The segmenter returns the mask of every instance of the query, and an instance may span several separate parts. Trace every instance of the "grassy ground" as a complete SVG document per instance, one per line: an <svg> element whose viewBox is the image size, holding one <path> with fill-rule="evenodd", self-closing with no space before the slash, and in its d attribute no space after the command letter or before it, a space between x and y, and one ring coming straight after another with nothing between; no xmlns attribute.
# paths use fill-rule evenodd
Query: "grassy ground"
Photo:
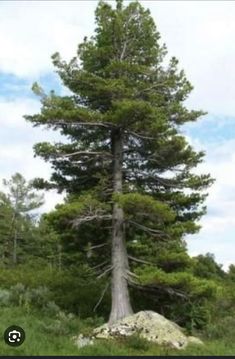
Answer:
<svg viewBox="0 0 235 359"><path fill-rule="evenodd" d="M92 346L88 346L78 349L72 342L71 337L82 332L89 333L93 324L91 320L81 321L80 318L67 316L62 313L58 316L50 316L45 313L33 312L25 309L12 307L13 308L1 308L1 313L0 330L2 334L2 338L0 341L0 352L2 356L15 355L15 356L34 355L80 355L101 356L105 355L109 356L116 355L183 355L218 355L235 355L235 342L227 340L219 341L206 341L204 346L189 346L186 350L180 351L171 350L167 348L160 348L159 346L148 343L135 337L117 342L103 341ZM22 327L26 333L26 341L19 347L11 347L6 344L3 339L3 334L6 328L11 325L17 325Z"/></svg>

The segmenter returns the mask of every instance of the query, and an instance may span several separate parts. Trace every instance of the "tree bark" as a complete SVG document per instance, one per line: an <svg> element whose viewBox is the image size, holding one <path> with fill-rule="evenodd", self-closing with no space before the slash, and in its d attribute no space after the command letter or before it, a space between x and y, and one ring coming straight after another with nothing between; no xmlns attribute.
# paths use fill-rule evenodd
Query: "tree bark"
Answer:
<svg viewBox="0 0 235 359"><path fill-rule="evenodd" d="M112 305L109 320L109 325L120 319L132 314L133 312L130 301L127 278L126 279L129 268L125 238L124 227L124 216L123 209L116 203L114 203L112 217L112 284L111 289ZM112 143L113 165L113 193L122 193L122 173L123 151L123 145L121 133L119 130L113 130L112 135Z"/></svg>

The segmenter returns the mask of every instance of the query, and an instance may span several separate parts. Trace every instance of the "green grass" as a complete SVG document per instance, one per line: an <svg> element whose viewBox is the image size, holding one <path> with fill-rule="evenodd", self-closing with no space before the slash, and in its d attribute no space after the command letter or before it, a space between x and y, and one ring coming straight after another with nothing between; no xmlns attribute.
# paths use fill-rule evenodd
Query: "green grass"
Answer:
<svg viewBox="0 0 235 359"><path fill-rule="evenodd" d="M27 355L70 355L78 355L78 350L72 343L68 334L61 333L51 330L51 334L49 331L50 325L56 327L56 318L54 319L49 318L38 313L29 313L21 308L13 308L1 308L1 315L0 330L2 334L2 340L0 340L0 351L1 355L18 355L22 356ZM11 325L17 325L21 327L25 330L26 336L25 342L19 347L10 347L4 342L3 335L6 328Z"/></svg>
<svg viewBox="0 0 235 359"><path fill-rule="evenodd" d="M235 355L235 343L231 340L222 340L206 341L204 346L190 346L185 350L179 351L161 347L147 342L134 337L117 341L100 341L92 346L88 346L78 349L72 342L71 337L85 331L88 332L91 330L92 320L82 321L77 317L69 317L64 315L51 317L45 314L35 311L30 312L24 309L15 307L9 308L1 308L1 313L0 330L2 334L2 338L0 341L0 352L2 356L6 356L13 355L17 356L34 355L80 355L101 356L105 355L109 356L120 355L131 355L135 356L140 355L162 355L196 355ZM26 331L26 341L19 347L11 347L6 344L3 339L4 330L9 326L14 324L20 326Z"/></svg>
<svg viewBox="0 0 235 359"><path fill-rule="evenodd" d="M231 343L230 344L217 341L213 342L206 342L203 347L195 346L189 346L184 350L174 350L167 348L160 347L153 344L149 344L148 349L143 350L141 349L132 348L128 345L117 343L103 342L105 343L98 343L97 345L85 347L79 350L79 355L101 356L104 355L119 355L146 356L150 355L155 356L169 356L173 355L190 356L204 356L213 355L217 356L228 355L235 355L235 345Z"/></svg>

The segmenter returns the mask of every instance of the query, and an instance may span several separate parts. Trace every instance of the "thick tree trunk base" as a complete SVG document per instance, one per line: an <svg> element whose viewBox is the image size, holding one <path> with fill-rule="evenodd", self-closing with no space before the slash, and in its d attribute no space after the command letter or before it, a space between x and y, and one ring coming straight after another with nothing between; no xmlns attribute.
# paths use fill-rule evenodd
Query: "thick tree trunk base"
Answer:
<svg viewBox="0 0 235 359"><path fill-rule="evenodd" d="M130 301L127 278L127 273L129 268L124 229L124 211L116 202L113 207L112 224L112 287L111 291L112 299L112 306L109 320L109 324L112 324L116 321L132 314L133 313ZM114 193L122 193L122 159L123 145L121 136L119 132L115 132L112 137L112 150L114 158L113 173L113 183Z"/></svg>

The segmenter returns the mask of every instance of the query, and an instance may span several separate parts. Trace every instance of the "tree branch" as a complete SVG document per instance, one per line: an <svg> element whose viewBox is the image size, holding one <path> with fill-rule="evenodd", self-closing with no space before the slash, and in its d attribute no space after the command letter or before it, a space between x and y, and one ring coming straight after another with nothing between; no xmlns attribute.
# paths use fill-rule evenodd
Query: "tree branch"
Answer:
<svg viewBox="0 0 235 359"><path fill-rule="evenodd" d="M135 95L138 96L142 94L143 93L153 90L157 88L161 88L164 84L167 84L166 80L165 82L160 83L156 83L153 85L138 92L137 91Z"/></svg>
<svg viewBox="0 0 235 359"><path fill-rule="evenodd" d="M111 129L117 127L116 125L107 123L105 122L72 122L59 121L55 122L51 122L52 125L75 126L77 127L82 126L97 126L106 128Z"/></svg>
<svg viewBox="0 0 235 359"><path fill-rule="evenodd" d="M102 301L106 292L108 288L110 283L108 281L107 283L102 293L101 292L101 296L100 298L93 309L93 311L94 313Z"/></svg>
<svg viewBox="0 0 235 359"><path fill-rule="evenodd" d="M122 61L124 57L127 45L127 41L128 43L127 39L124 43L123 49L121 54L120 57L120 61Z"/></svg>
<svg viewBox="0 0 235 359"><path fill-rule="evenodd" d="M151 265L157 266L156 265L156 263L151 262L140 259L137 258L129 255L128 256L129 259L138 263L146 264Z"/></svg>
<svg viewBox="0 0 235 359"><path fill-rule="evenodd" d="M108 262L108 260L105 261L93 267L90 268L93 270L94 270L103 266L104 264L105 266Z"/></svg>
<svg viewBox="0 0 235 359"><path fill-rule="evenodd" d="M129 270L126 270L127 275L131 277L133 277L137 279L139 278L139 276Z"/></svg>
<svg viewBox="0 0 235 359"><path fill-rule="evenodd" d="M144 292L149 292L154 294L155 293L160 291L166 292L168 295L173 296L173 295L179 297L183 299L188 299L189 297L190 296L178 290L172 289L174 288L168 287L160 286L156 284L142 285L139 283L134 281L129 278L130 279L127 279L129 284L133 287Z"/></svg>
<svg viewBox="0 0 235 359"><path fill-rule="evenodd" d="M126 130L127 135L128 134L132 134L131 135L142 139L155 140L156 140L156 137L147 136L143 134L137 133L133 131Z"/></svg>
<svg viewBox="0 0 235 359"><path fill-rule="evenodd" d="M88 249L90 250L103 247L104 246L108 245L108 243L103 243L98 245L92 246Z"/></svg>
<svg viewBox="0 0 235 359"><path fill-rule="evenodd" d="M157 175L153 175L139 171L140 172L136 173L130 170L125 170L126 173L130 172L133 178L133 175L135 179L141 181L146 181L150 182L150 180L155 181L166 187L175 188L183 188L183 184L181 183L177 183L173 181L170 179L166 179L162 178ZM140 177L140 175L144 176L146 177Z"/></svg>
<svg viewBox="0 0 235 359"><path fill-rule="evenodd" d="M153 178L151 179L155 180L160 183L167 187L182 188L183 188L183 185L179 183L175 183L169 179L164 179L160 177L155 175L155 176L153 175L148 177Z"/></svg>
<svg viewBox="0 0 235 359"><path fill-rule="evenodd" d="M138 227L144 231L149 233L153 236L157 237L161 236L165 236L169 238L169 235L164 232L160 230L152 229L154 228L147 227L136 222L131 220L128 220L129 223L133 224L137 227Z"/></svg>
<svg viewBox="0 0 235 359"><path fill-rule="evenodd" d="M88 215L85 217L76 218L76 219L71 221L73 227L78 227L83 223L84 223L95 220L108 220L112 219L112 216L107 214L108 215L100 215L96 214L94 215Z"/></svg>
<svg viewBox="0 0 235 359"><path fill-rule="evenodd" d="M105 274L109 273L113 268L113 266L109 266L106 270L99 275L97 276L97 280L98 279L102 278Z"/></svg>
<svg viewBox="0 0 235 359"><path fill-rule="evenodd" d="M64 157L69 157L77 155L104 155L112 157L112 155L108 152L103 152L87 151L78 151L76 152L75 152L67 154L60 154L60 153L57 155Z"/></svg>
<svg viewBox="0 0 235 359"><path fill-rule="evenodd" d="M131 39L126 38L124 43L123 47L119 60L122 61L124 57L126 50L128 42L130 42ZM128 28L129 23L134 17L134 16L132 13L131 15L127 20L125 26L125 31L127 31L127 26Z"/></svg>

